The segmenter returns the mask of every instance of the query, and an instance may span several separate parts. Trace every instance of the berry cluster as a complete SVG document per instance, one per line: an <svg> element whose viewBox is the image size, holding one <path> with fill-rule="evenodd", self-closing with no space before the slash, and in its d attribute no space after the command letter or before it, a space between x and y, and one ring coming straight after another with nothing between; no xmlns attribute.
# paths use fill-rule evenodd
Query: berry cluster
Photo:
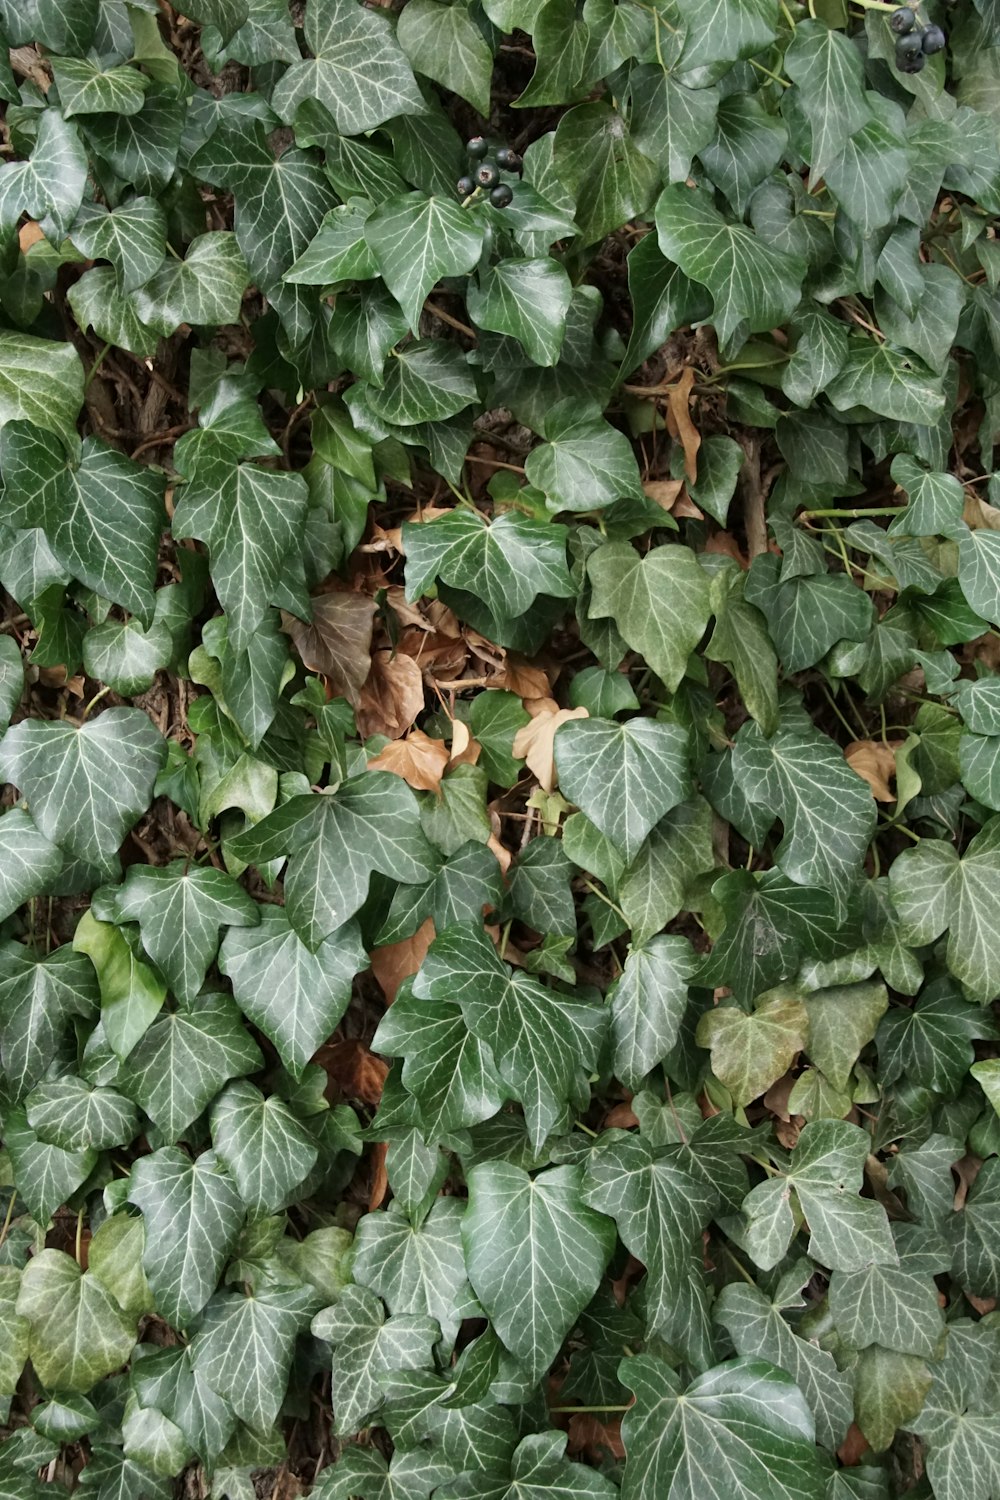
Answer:
<svg viewBox="0 0 1000 1500"><path fill-rule="evenodd" d="M485 138L478 136L467 141L466 150L472 164L472 175L464 175L457 184L457 194L463 201L478 190L488 191L490 204L499 209L508 207L513 200L513 190L509 185L500 181L501 170L521 176L523 172L523 161L515 151L507 147L498 149L493 160L487 159L489 147Z"/></svg>
<svg viewBox="0 0 1000 1500"><path fill-rule="evenodd" d="M927 57L940 52L946 45L946 35L937 24L918 25L916 14L911 7L904 5L897 8L889 18L889 26L896 35L895 60L897 70L911 75L920 72L926 64Z"/></svg>

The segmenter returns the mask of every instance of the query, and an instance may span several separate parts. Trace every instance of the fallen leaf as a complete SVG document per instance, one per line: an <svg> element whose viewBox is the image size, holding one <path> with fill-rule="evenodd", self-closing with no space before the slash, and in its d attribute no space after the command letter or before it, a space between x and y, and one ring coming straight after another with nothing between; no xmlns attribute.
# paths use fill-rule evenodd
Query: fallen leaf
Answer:
<svg viewBox="0 0 1000 1500"><path fill-rule="evenodd" d="M668 512L672 511L684 488L684 479L658 479L649 481L643 484L643 492L664 510Z"/></svg>
<svg viewBox="0 0 1000 1500"><path fill-rule="evenodd" d="M570 1416L568 1424L568 1452L574 1456L583 1455L592 1465L600 1465L608 1455L617 1460L625 1459L625 1450L621 1434L621 1417L613 1417L606 1423L590 1412Z"/></svg>
<svg viewBox="0 0 1000 1500"><path fill-rule="evenodd" d="M442 740L433 739L421 730L414 729L403 739L394 741L385 746L380 753L368 762L369 769L388 771L402 778L412 787L419 790L438 791L443 774L449 763L449 749Z"/></svg>
<svg viewBox="0 0 1000 1500"><path fill-rule="evenodd" d="M684 455L684 469L687 480L694 484L697 479L697 456L701 443L701 437L690 415L690 399L695 380L695 372L692 366L686 366L679 379L668 392L668 428L672 436L681 442Z"/></svg>
<svg viewBox="0 0 1000 1500"><path fill-rule="evenodd" d="M333 696L344 696L356 709L360 700L360 691L371 670L371 645L376 604L370 596L354 591L339 590L321 595L313 600L313 620L307 624L282 611L282 628L290 637L305 667L328 679Z"/></svg>
<svg viewBox="0 0 1000 1500"><path fill-rule="evenodd" d="M557 775L554 761L554 737L560 726L569 721L589 717L588 710L582 706L573 710L544 708L533 717L528 724L521 727L514 737L512 752L515 758L523 758L545 791L553 791L557 784Z"/></svg>
<svg viewBox="0 0 1000 1500"><path fill-rule="evenodd" d="M414 658L404 654L393 654L389 649L377 651L372 657L371 671L361 690L356 715L359 732L363 740L375 734L382 734L391 739L401 738L410 728L424 707L424 686L421 670Z"/></svg>
<svg viewBox="0 0 1000 1500"><path fill-rule="evenodd" d="M631 1103L622 1102L615 1105L607 1112L602 1123L602 1128L632 1129L638 1127L639 1121L633 1110Z"/></svg>
<svg viewBox="0 0 1000 1500"><path fill-rule="evenodd" d="M963 511L963 518L968 526L973 530L977 529L1000 530L1000 509L990 505L982 500L975 494L967 490L965 496L965 501Z"/></svg>
<svg viewBox="0 0 1000 1500"><path fill-rule="evenodd" d="M478 741L472 738L470 730L463 721L455 719L452 724L452 741L449 759L449 765L468 764L476 764L479 760L482 748Z"/></svg>
<svg viewBox="0 0 1000 1500"><path fill-rule="evenodd" d="M548 676L542 668L525 661L521 658L511 654L505 661L502 677L497 684L516 694L523 699L547 697L550 691L550 684Z"/></svg>
<svg viewBox="0 0 1000 1500"><path fill-rule="evenodd" d="M749 569L750 564L749 559L741 549L738 543L731 533L724 531L719 531L711 534L707 539L703 550L708 553L712 553L731 557L745 571Z"/></svg>
<svg viewBox="0 0 1000 1500"><path fill-rule="evenodd" d="M434 920L428 917L413 935L396 943L374 948L370 955L372 971L389 1005L393 1003L400 987L405 979L417 973L435 936Z"/></svg>
<svg viewBox="0 0 1000 1500"><path fill-rule="evenodd" d="M892 802L896 800L896 795L889 783L896 773L895 752L901 742L883 742L866 739L852 742L845 749L844 754L850 767L869 784L875 801Z"/></svg>
<svg viewBox="0 0 1000 1500"><path fill-rule="evenodd" d="M387 1163L387 1142L378 1142L373 1145L370 1158L371 1182L368 1205L369 1212L375 1212L382 1204L388 1191Z"/></svg>
<svg viewBox="0 0 1000 1500"><path fill-rule="evenodd" d="M426 677L452 681L464 670L468 659L468 649L463 639L437 630L423 630L413 626L407 626L396 643L396 653L410 656L417 662Z"/></svg>
<svg viewBox="0 0 1000 1500"><path fill-rule="evenodd" d="M357 1100L374 1107L380 1102L386 1077L389 1070L387 1064L368 1049L359 1038L347 1038L325 1043L317 1052L315 1060L326 1072L336 1094L329 1102L336 1103L344 1099Z"/></svg>
<svg viewBox="0 0 1000 1500"><path fill-rule="evenodd" d="M28 219L20 228L18 232L19 247L21 252L25 253L35 244L44 239L44 233L40 225L36 221Z"/></svg>
<svg viewBox="0 0 1000 1500"><path fill-rule="evenodd" d="M510 867L513 857L511 853L501 842L496 834L491 834L486 845L495 856L503 874L506 874Z"/></svg>
<svg viewBox="0 0 1000 1500"><path fill-rule="evenodd" d="M858 1465L870 1446L857 1424L852 1422L842 1443L837 1451L837 1456L842 1465L849 1467Z"/></svg>

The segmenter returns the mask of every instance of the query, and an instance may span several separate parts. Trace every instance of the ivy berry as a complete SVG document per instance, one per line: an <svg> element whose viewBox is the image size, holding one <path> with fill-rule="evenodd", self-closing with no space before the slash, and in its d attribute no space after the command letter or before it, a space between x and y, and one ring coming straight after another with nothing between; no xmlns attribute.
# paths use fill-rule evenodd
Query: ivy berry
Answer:
<svg viewBox="0 0 1000 1500"><path fill-rule="evenodd" d="M523 161L519 154L509 147L501 147L496 154L496 163L503 170L521 175L523 171Z"/></svg>
<svg viewBox="0 0 1000 1500"><path fill-rule="evenodd" d="M490 194L490 202L495 208L502 209L508 207L513 200L513 192L510 186L506 184L500 184L493 188Z"/></svg>
<svg viewBox="0 0 1000 1500"><path fill-rule="evenodd" d="M475 183L472 177L468 176L464 176L457 181L456 190L457 194L460 198L465 199L475 191Z"/></svg>
<svg viewBox="0 0 1000 1500"><path fill-rule="evenodd" d="M925 55L933 55L943 50L946 45L946 35L939 26L932 24L924 29L922 39L922 50Z"/></svg>
<svg viewBox="0 0 1000 1500"><path fill-rule="evenodd" d="M477 170L475 174L476 183L483 189L494 189L499 182L499 172L495 163L490 161L484 161Z"/></svg>
<svg viewBox="0 0 1000 1500"><path fill-rule="evenodd" d="M908 6L900 6L889 16L889 25L892 31L901 36L911 33L916 25L916 16L913 10Z"/></svg>
<svg viewBox="0 0 1000 1500"><path fill-rule="evenodd" d="M488 143L484 137L480 136L476 136L468 140L465 148L470 159L475 160L480 160L484 158L488 151Z"/></svg>

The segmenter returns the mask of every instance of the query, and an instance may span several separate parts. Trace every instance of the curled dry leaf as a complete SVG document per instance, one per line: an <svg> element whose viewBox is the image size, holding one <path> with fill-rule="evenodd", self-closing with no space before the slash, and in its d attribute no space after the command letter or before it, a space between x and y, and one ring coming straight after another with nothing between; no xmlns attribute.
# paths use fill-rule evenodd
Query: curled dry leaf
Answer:
<svg viewBox="0 0 1000 1500"><path fill-rule="evenodd" d="M386 649L377 651L372 658L371 671L360 693L356 711L357 727L362 738L381 733L391 739L400 738L410 729L424 705L424 687L420 667L413 657Z"/></svg>
<svg viewBox="0 0 1000 1500"><path fill-rule="evenodd" d="M396 943L376 948L371 952L371 965L373 973L389 1005L393 1003L403 981L418 971L435 936L434 920L428 917L413 935Z"/></svg>
<svg viewBox="0 0 1000 1500"><path fill-rule="evenodd" d="M667 416L668 428L672 436L681 443L684 455L684 469L687 480L694 484L697 479L697 456L701 443L701 437L691 417L690 408L691 393L695 382L695 372L692 366L686 366L676 384L668 391L668 411Z"/></svg>
<svg viewBox="0 0 1000 1500"><path fill-rule="evenodd" d="M852 743L845 748L845 757L852 769L868 783L876 801L891 802L896 801L896 795L889 785L896 773L895 753L901 742L885 742L870 740L859 740Z"/></svg>
<svg viewBox="0 0 1000 1500"><path fill-rule="evenodd" d="M321 595L313 600L313 620L307 624L282 611L282 629L289 635L305 667L328 679L333 696L344 696L356 709L360 701L360 691L371 670L371 646L376 605L371 597L355 591L338 590Z"/></svg>
<svg viewBox="0 0 1000 1500"><path fill-rule="evenodd" d="M533 716L530 722L518 730L513 740L513 755L518 758L523 758L543 789L551 792L557 786L557 775L554 760L554 736L561 725L572 720L590 717L585 706L570 710L545 706Z"/></svg>
<svg viewBox="0 0 1000 1500"><path fill-rule="evenodd" d="M476 764L480 757L482 748L478 741L473 739L467 725L463 722L457 719L452 722L452 741L449 758L449 765L468 764Z"/></svg>
<svg viewBox="0 0 1000 1500"><path fill-rule="evenodd" d="M413 729L405 738L386 745L379 754L369 761L369 769L389 771L399 776L416 790L438 791L444 771L449 763L449 751L444 742L433 738L420 729Z"/></svg>
<svg viewBox="0 0 1000 1500"><path fill-rule="evenodd" d="M568 1451L575 1456L584 1456L592 1464L599 1465L607 1460L608 1455L615 1459L625 1459L625 1450L621 1434L621 1419L616 1416L604 1422L593 1413L582 1413L570 1416L568 1424Z"/></svg>

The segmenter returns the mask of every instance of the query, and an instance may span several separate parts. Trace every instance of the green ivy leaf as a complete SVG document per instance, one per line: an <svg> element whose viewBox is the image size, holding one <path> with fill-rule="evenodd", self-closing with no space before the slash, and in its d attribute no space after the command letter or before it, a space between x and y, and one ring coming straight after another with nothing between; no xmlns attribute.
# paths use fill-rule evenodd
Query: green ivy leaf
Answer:
<svg viewBox="0 0 1000 1500"><path fill-rule="evenodd" d="M99 993L92 963L65 945L44 956L17 943L6 943L0 950L0 1058L3 1064L6 1085L16 1103L41 1080L76 1017L92 1019L99 1007ZM6 820L15 815L9 812L0 823L0 833Z"/></svg>
<svg viewBox="0 0 1000 1500"><path fill-rule="evenodd" d="M757 1265L769 1270L783 1258L796 1228L790 1188L810 1228L809 1255L832 1270L854 1271L879 1262L895 1264L897 1256L883 1205L858 1196L870 1142L866 1132L847 1122L822 1120L804 1125L792 1155L787 1173L769 1179L752 1190L742 1205L747 1219L746 1243Z"/></svg>
<svg viewBox="0 0 1000 1500"><path fill-rule="evenodd" d="M714 300L715 322L724 351L737 347L749 333L765 331L785 321L797 307L805 267L802 259L772 247L743 225L731 225L708 201L684 186L668 186L657 201L655 215L660 250L667 259L676 263L684 273L707 288Z"/></svg>
<svg viewBox="0 0 1000 1500"><path fill-rule="evenodd" d="M780 990L760 999L750 1015L733 1006L721 1006L702 1015L696 1034L698 1044L711 1048L712 1070L729 1091L736 1106L744 1106L760 1096L787 1071L796 1054L805 1048L808 1029L808 1014L802 1000Z"/></svg>
<svg viewBox="0 0 1000 1500"><path fill-rule="evenodd" d="M399 115L423 113L426 108L408 63L395 38L388 17L356 5L355 0L310 0L306 15L305 39L314 57L293 64L280 79L272 97L272 107L283 120L291 122L303 100L315 100L329 110L343 135L359 135Z"/></svg>
<svg viewBox="0 0 1000 1500"><path fill-rule="evenodd" d="M384 280L401 307L411 330L417 331L425 298L443 276L460 276L470 271L480 258L483 242L483 230L460 206L448 200L415 192L381 203L365 224L365 237ZM437 343L429 346L438 354L444 347Z"/></svg>
<svg viewBox="0 0 1000 1500"><path fill-rule="evenodd" d="M135 1339L135 1322L127 1317L112 1296L92 1274L84 1274L71 1256L54 1249L44 1249L33 1257L22 1274L16 1310L30 1324L29 1345L30 1358L40 1381L47 1387L68 1393L89 1391L100 1379L128 1361Z"/></svg>
<svg viewBox="0 0 1000 1500"><path fill-rule="evenodd" d="M497 618L514 618L527 612L539 592L566 599L576 592L566 564L566 528L511 512L503 513L490 522L466 509L458 509L424 524L406 523L403 530L408 598L415 599L428 592L436 577L483 599Z"/></svg>
<svg viewBox="0 0 1000 1500"><path fill-rule="evenodd" d="M156 1349L144 1346L150 1350L135 1366L132 1373L132 1385L143 1408L158 1410L178 1427L187 1443L205 1464L213 1464L235 1432L237 1419L230 1406L212 1389L192 1360L191 1346Z"/></svg>
<svg viewBox="0 0 1000 1500"><path fill-rule="evenodd" d="M611 990L611 1035L614 1073L629 1089L636 1090L649 1073L666 1058L676 1041L688 1002L688 982L696 966L695 957L685 937L660 935L630 953L621 976Z"/></svg>
<svg viewBox="0 0 1000 1500"><path fill-rule="evenodd" d="M0 461L7 484L0 516L7 526L44 529L60 562L75 577L102 596L130 611L148 625L152 618L157 549L165 518L162 478L94 439L85 440L79 464L68 462L60 439L48 427L18 423L6 425L0 444Z"/></svg>
<svg viewBox="0 0 1000 1500"><path fill-rule="evenodd" d="M384 1396L380 1377L393 1371L431 1367L433 1348L441 1334L435 1319L422 1316L397 1316L387 1319L381 1301L363 1286L347 1286L337 1303L313 1317L312 1334L332 1345L332 1397L335 1414L335 1431L339 1434L355 1433L382 1405Z"/></svg>
<svg viewBox="0 0 1000 1500"><path fill-rule="evenodd" d="M253 463L233 463L230 452L220 451L206 459L184 486L171 523L175 537L196 536L209 546L213 583L227 614L229 643L236 653L246 649L265 618L268 606L280 599L285 561L302 540L308 503L308 489L301 475L275 472Z"/></svg>
<svg viewBox="0 0 1000 1500"><path fill-rule="evenodd" d="M592 1468L566 1460L567 1436L560 1432L551 1431L526 1436L519 1444L510 1461L509 1475L494 1472L466 1474L453 1481L446 1481L435 1493L443 1500L519 1500L524 1495L536 1500L570 1494L585 1500L613 1500L618 1493L610 1479Z"/></svg>
<svg viewBox="0 0 1000 1500"><path fill-rule="evenodd" d="M558 360L564 338L572 291L570 280L564 268L552 258L538 259L508 259L497 262L479 282L471 285L467 301L471 317L480 326L518 339L532 363L539 366L554 365Z"/></svg>
<svg viewBox="0 0 1000 1500"><path fill-rule="evenodd" d="M161 269L133 295L138 319L164 337L169 336L182 324L203 325L227 324L238 321L242 298L249 279L247 268L235 236L229 232L215 231L193 239L183 261L166 261Z"/></svg>
<svg viewBox="0 0 1000 1500"><path fill-rule="evenodd" d="M191 867L177 859L163 868L129 867L124 884L112 896L115 922L138 921L143 945L179 999L190 1003L198 993L217 951L222 927L253 927L261 920L258 907L226 872L209 868Z"/></svg>
<svg viewBox="0 0 1000 1500"><path fill-rule="evenodd" d="M814 188L851 137L869 121L871 110L865 97L863 67L860 54L851 41L839 31L817 21L806 20L796 26L792 40L785 54L785 69L797 88L796 99L811 128L810 188Z"/></svg>
<svg viewBox="0 0 1000 1500"><path fill-rule="evenodd" d="M488 116L490 112L490 86L493 67L493 55L481 31L467 10L459 6L450 7L433 0L415 0L400 16L396 34L400 45L414 69L469 101L480 115Z"/></svg>
<svg viewBox="0 0 1000 1500"><path fill-rule="evenodd" d="M231 842L236 857L260 863L289 856L290 863L285 882L286 909L293 927L312 950L358 911L367 896L369 876L374 869L406 884L422 884L436 872L438 860L420 827L418 803L409 788L392 773L372 771L346 781L333 796L297 796Z"/></svg>
<svg viewBox="0 0 1000 1500"><path fill-rule="evenodd" d="M212 1152L204 1152L193 1160L178 1147L166 1146L135 1161L129 1181L129 1199L141 1209L145 1228L143 1268L161 1315L176 1329L188 1328L211 1297L243 1223L245 1208L236 1187Z"/></svg>
<svg viewBox="0 0 1000 1500"><path fill-rule="evenodd" d="M121 65L105 69L97 63L79 57L52 58L52 71L58 89L63 118L68 119L75 115L110 113L132 115L141 110L150 79L136 69Z"/></svg>
<svg viewBox="0 0 1000 1500"><path fill-rule="evenodd" d="M133 197L114 210L87 203L83 204L70 230L70 236L77 249L89 258L107 260L114 268L120 293L126 294L143 285L160 267L164 259L166 240L166 215L156 198Z"/></svg>
<svg viewBox="0 0 1000 1500"><path fill-rule="evenodd" d="M273 1213L281 1206L291 1190L301 1183L316 1163L318 1152L313 1137L278 1095L265 1096L245 1079L230 1083L214 1102L211 1117L212 1141L219 1158L230 1173L248 1210L256 1214Z"/></svg>
<svg viewBox="0 0 1000 1500"><path fill-rule="evenodd" d="M461 1224L466 1204L454 1198L438 1197L425 1218L413 1224L398 1203L393 1203L384 1214L370 1214L362 1218L355 1236L354 1280L382 1297L392 1314L433 1319L440 1328L445 1348L452 1348L462 1317L471 1314L476 1305L469 1292L461 1239Z"/></svg>
<svg viewBox="0 0 1000 1500"><path fill-rule="evenodd" d="M623 498L638 498L642 493L634 454L623 434L601 419L585 418L575 419L568 410L560 408L558 420L547 424L548 441L538 445L526 456L525 471L529 482L542 492L553 510L585 511L599 509Z"/></svg>
<svg viewBox="0 0 1000 1500"><path fill-rule="evenodd" d="M136 1133L137 1113L134 1105L112 1089L90 1087L83 1079L70 1074L58 1080L36 1086L26 1100L27 1122L43 1143L71 1152L83 1152L127 1145Z"/></svg>
<svg viewBox="0 0 1000 1500"><path fill-rule="evenodd" d="M242 1024L239 1011L227 995L201 995L189 1006L158 1016L129 1055L118 1084L156 1124L169 1142L179 1140L230 1078L253 1072L262 1064L260 1052Z"/></svg>
<svg viewBox="0 0 1000 1500"><path fill-rule="evenodd" d="M722 1288L713 1313L729 1334L738 1354L745 1359L766 1361L793 1376L815 1419L817 1440L823 1447L833 1450L840 1446L853 1419L852 1381L849 1374L838 1369L832 1354L817 1347L811 1340L798 1335L783 1314L786 1309L802 1306L800 1288L788 1289L784 1278L772 1299L755 1286L735 1281ZM810 1269L806 1264L802 1281L808 1280Z"/></svg>
<svg viewBox="0 0 1000 1500"><path fill-rule="evenodd" d="M482 928L469 923L453 926L435 940L412 986L416 998L457 1002L469 1029L492 1053L504 1083L524 1107L530 1136L536 1148L566 1116L568 1099L578 1096L587 1073L594 1067L608 1020L599 1006L544 988L537 980L513 971L501 961Z"/></svg>
<svg viewBox="0 0 1000 1500"><path fill-rule="evenodd" d="M537 1382L552 1363L571 1327L596 1290L614 1245L611 1222L588 1206L582 1197L583 1169L570 1166L554 1167L532 1178L513 1163L485 1162L468 1172L469 1205L461 1227L470 1283L506 1347Z"/></svg>
<svg viewBox="0 0 1000 1500"><path fill-rule="evenodd" d="M780 870L799 884L824 886L842 901L856 879L876 822L876 811L869 786L849 766L837 747L826 736L783 728L768 742L755 728L741 735L734 753L733 767L736 780L746 799L778 812L785 835L774 854Z"/></svg>
<svg viewBox="0 0 1000 1500"><path fill-rule="evenodd" d="M44 836L86 862L101 868L110 868L121 841L151 802L153 783L165 756L166 744L141 709L113 708L77 728L65 722L25 720L7 732L0 747L0 774L17 785L31 806L33 819Z"/></svg>
<svg viewBox="0 0 1000 1500"><path fill-rule="evenodd" d="M316 1304L312 1288L279 1286L260 1289L246 1296L239 1292L219 1292L207 1306L191 1348L191 1364L209 1387L222 1397L240 1419L256 1431L267 1431L275 1421L283 1401L296 1335L308 1327L310 1315Z"/></svg>
<svg viewBox="0 0 1000 1500"><path fill-rule="evenodd" d="M995 871L1000 861L1000 820L992 819L971 842L961 858L951 843L931 839L899 855L890 870L890 892L899 915L904 941L920 946L948 932L947 960L950 971L964 984L972 997L986 1004L1000 983L1000 951L995 936L997 927Z"/></svg>
<svg viewBox="0 0 1000 1500"><path fill-rule="evenodd" d="M580 104L563 114L556 129L553 157L556 175L576 200L575 218L587 244L600 240L615 227L643 213L651 202L660 176L655 165L635 144L621 115L611 106L602 102Z"/></svg>
<svg viewBox="0 0 1000 1500"><path fill-rule="evenodd" d="M678 0L677 8L686 29L681 59L687 70L753 55L767 47L775 38L779 21L778 7L774 0Z"/></svg>
<svg viewBox="0 0 1000 1500"><path fill-rule="evenodd" d="M418 1103L424 1136L428 1142L495 1116L507 1094L490 1048L468 1029L460 1006L446 999L416 998L404 989L380 1022L372 1045L383 1055L403 1058L402 1082Z"/></svg>
<svg viewBox="0 0 1000 1500"><path fill-rule="evenodd" d="M283 909L271 907L260 910L259 926L230 929L223 940L219 968L232 982L235 998L246 1016L274 1043L285 1066L298 1077L321 1043L332 1033L350 1002L353 976L367 967L368 959L356 924L346 924L311 951L292 928Z"/></svg>
<svg viewBox="0 0 1000 1500"><path fill-rule="evenodd" d="M41 893L58 875L64 864L62 853L37 827L27 812L20 808L12 808L0 818L0 912L5 920L25 901Z"/></svg>
<svg viewBox="0 0 1000 1500"><path fill-rule="evenodd" d="M623 1360L620 1370L622 1381L635 1392L636 1401L621 1425L628 1458L622 1500L648 1500L667 1492L681 1500L709 1497L749 1500L766 1493L778 1500L818 1500L825 1492L825 1475L814 1445L815 1425L803 1395L790 1376L765 1361L744 1359L728 1362L699 1376L685 1391L671 1366L650 1353ZM753 1431L752 1445L744 1436Z"/></svg>

